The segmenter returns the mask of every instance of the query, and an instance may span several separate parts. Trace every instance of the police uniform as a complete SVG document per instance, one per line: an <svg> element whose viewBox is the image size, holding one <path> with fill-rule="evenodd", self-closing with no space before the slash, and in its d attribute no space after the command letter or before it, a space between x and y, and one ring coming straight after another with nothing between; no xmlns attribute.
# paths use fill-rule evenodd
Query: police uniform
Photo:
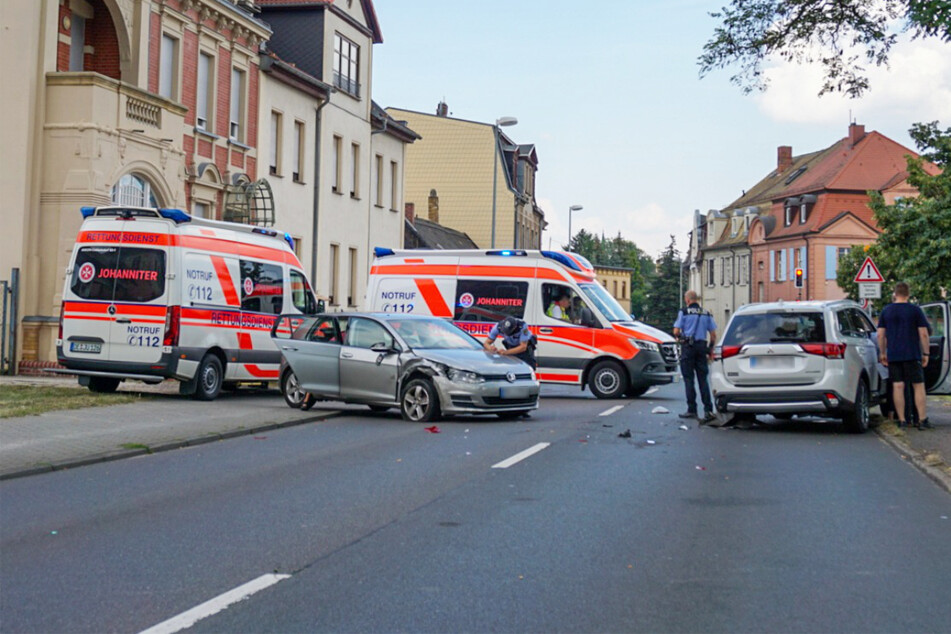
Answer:
<svg viewBox="0 0 951 634"><path fill-rule="evenodd" d="M503 346L507 349L511 349L523 343L529 343L526 350L514 356L529 364L534 370L537 366L534 351L534 336L524 321L513 318L507 318L501 322L494 325L488 334L488 342L492 344L501 334Z"/></svg>
<svg viewBox="0 0 951 634"><path fill-rule="evenodd" d="M696 415L696 388L694 384L694 375L696 377L701 399L706 415L712 415L714 411L708 381L708 375L709 333L716 330L716 325L711 315L705 311L695 302L679 311L674 327L680 330L682 343L681 356L681 369L684 380L687 404L687 414Z"/></svg>

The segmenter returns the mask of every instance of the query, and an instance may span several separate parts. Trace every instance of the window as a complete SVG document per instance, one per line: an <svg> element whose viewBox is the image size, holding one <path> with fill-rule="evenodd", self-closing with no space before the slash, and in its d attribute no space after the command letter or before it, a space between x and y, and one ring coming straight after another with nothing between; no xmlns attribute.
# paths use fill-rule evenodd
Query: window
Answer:
<svg viewBox="0 0 951 634"><path fill-rule="evenodd" d="M295 121L294 126L294 133L292 153L292 174L293 182L303 183L302 174L304 163L303 153L305 145L304 139L305 131L305 124L300 121Z"/></svg>
<svg viewBox="0 0 951 634"><path fill-rule="evenodd" d="M374 202L377 207L382 207L383 203L383 156L378 154L375 157L375 169L376 185L375 200Z"/></svg>
<svg viewBox="0 0 951 634"><path fill-rule="evenodd" d="M723 346L742 346L748 344L762 344L784 342L814 342L821 343L826 341L823 313L817 312L771 312L764 314L753 314L735 315L722 341Z"/></svg>
<svg viewBox="0 0 951 634"><path fill-rule="evenodd" d="M850 252L850 247L825 246L825 280L835 280L837 276L838 261Z"/></svg>
<svg viewBox="0 0 951 634"><path fill-rule="evenodd" d="M528 290L528 282L473 280L460 279L457 283L454 316L454 321L481 322L490 322L495 323L509 316L519 318L523 318Z"/></svg>
<svg viewBox="0 0 951 634"><path fill-rule="evenodd" d="M621 296L619 296L623 299L627 299L627 282L622 280L621 285Z"/></svg>
<svg viewBox="0 0 951 634"><path fill-rule="evenodd" d="M240 260L241 280L241 308L245 311L273 314L281 314L283 307L283 290L284 284L282 266L247 260Z"/></svg>
<svg viewBox="0 0 951 634"><path fill-rule="evenodd" d="M715 258L711 258L707 260L707 286L715 286Z"/></svg>
<svg viewBox="0 0 951 634"><path fill-rule="evenodd" d="M178 55L178 40L164 33L161 42L159 84L158 91L161 96L170 99L177 99Z"/></svg>
<svg viewBox="0 0 951 634"><path fill-rule="evenodd" d="M359 97L359 46L338 33L335 33L334 45L333 76L334 86L339 89L355 97Z"/></svg>
<svg viewBox="0 0 951 634"><path fill-rule="evenodd" d="M71 18L70 35L69 64L68 69L72 72L79 72L84 70L85 40L85 36L86 18L73 10Z"/></svg>
<svg viewBox="0 0 951 634"><path fill-rule="evenodd" d="M210 121L211 123L210 115L212 111L210 104L213 93L213 58L209 55L203 52L199 56L197 74L196 127L206 131L211 129Z"/></svg>
<svg viewBox="0 0 951 634"><path fill-rule="evenodd" d="M282 114L276 111L272 111L270 125L269 169L270 175L279 175L281 172L281 166L280 162L282 149Z"/></svg>
<svg viewBox="0 0 951 634"><path fill-rule="evenodd" d="M791 226L795 208L787 205L784 209L785 211L784 226Z"/></svg>
<svg viewBox="0 0 951 634"><path fill-rule="evenodd" d="M339 246L335 244L330 244L330 293L329 300L331 305L338 305L338 281L339 259Z"/></svg>
<svg viewBox="0 0 951 634"><path fill-rule="evenodd" d="M775 252L777 260L776 267L778 273L777 278L778 281L786 281L786 275L787 262L786 257L786 249L781 249Z"/></svg>
<svg viewBox="0 0 951 634"><path fill-rule="evenodd" d="M334 135L333 139L332 158L332 174L333 178L332 191L336 193L342 193L341 183L342 177L342 166L341 162L342 146L342 137Z"/></svg>
<svg viewBox="0 0 951 634"><path fill-rule="evenodd" d="M349 273L348 296L347 305L351 307L355 306L354 300L356 297L356 288L358 277L358 252L356 248L349 248Z"/></svg>
<svg viewBox="0 0 951 634"><path fill-rule="evenodd" d="M359 178L360 174L359 168L360 160L360 146L356 143L352 143L352 151L351 156L352 160L351 179L351 186L350 197L359 199L359 190L360 182Z"/></svg>
<svg viewBox="0 0 951 634"><path fill-rule="evenodd" d="M117 205L145 207L160 207L151 189L150 183L143 178L135 174L126 174L120 178L119 182L112 188L112 202Z"/></svg>
<svg viewBox="0 0 951 634"><path fill-rule="evenodd" d="M292 269L289 274L290 278L290 286L292 302L295 308L304 314L311 314L316 312L316 303L309 284L305 276L300 272Z"/></svg>
<svg viewBox="0 0 951 634"><path fill-rule="evenodd" d="M386 330L382 324L365 318L356 317L349 320L349 324L346 333L346 345L360 348L369 349L378 344L382 344L391 349L393 348L394 342L392 335Z"/></svg>
<svg viewBox="0 0 951 634"><path fill-rule="evenodd" d="M245 73L241 69L233 68L231 82L230 120L229 127L229 137L231 140L241 142L244 134L243 123L245 111L244 98Z"/></svg>
<svg viewBox="0 0 951 634"><path fill-rule="evenodd" d="M802 203L800 206L800 216L799 220L800 224L804 224L806 222L808 209L806 203Z"/></svg>
<svg viewBox="0 0 951 634"><path fill-rule="evenodd" d="M195 201L197 202L193 202L193 208L192 215L196 217L205 218L210 218L209 211L209 207L208 203Z"/></svg>
<svg viewBox="0 0 951 634"><path fill-rule="evenodd" d="M731 285L733 282L733 262L731 257L723 258L723 285Z"/></svg>
<svg viewBox="0 0 951 634"><path fill-rule="evenodd" d="M159 298L165 294L166 274L166 253L160 249L119 246L81 247L78 253L71 279L71 291L82 299L90 300L136 302L148 302Z"/></svg>
<svg viewBox="0 0 951 634"><path fill-rule="evenodd" d="M316 319L307 334L306 339L309 341L333 344L340 344L340 337L337 329L336 320L332 318L324 318L322 319Z"/></svg>
<svg viewBox="0 0 951 634"><path fill-rule="evenodd" d="M393 211L398 211L398 187L399 183L397 162L391 161L390 165L391 179L391 196L390 209Z"/></svg>

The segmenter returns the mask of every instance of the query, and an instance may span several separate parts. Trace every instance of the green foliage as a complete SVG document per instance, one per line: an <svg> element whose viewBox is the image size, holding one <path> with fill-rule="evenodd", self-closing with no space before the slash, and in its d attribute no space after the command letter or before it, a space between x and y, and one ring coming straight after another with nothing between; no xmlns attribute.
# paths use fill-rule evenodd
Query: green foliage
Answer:
<svg viewBox="0 0 951 634"><path fill-rule="evenodd" d="M680 305L682 265L680 252L676 248L676 237L671 234L671 242L658 259L656 265L656 273L651 281L650 288L649 307L643 318L645 322L670 333Z"/></svg>
<svg viewBox="0 0 951 634"><path fill-rule="evenodd" d="M839 262L837 282L852 298L857 298L857 285L852 281L865 256L872 257L886 281L882 289L883 298L873 303L878 309L890 300L890 292L896 281L908 282L913 295L920 301L930 301L942 298L944 292L951 291L951 191L951 170L947 169L951 162L951 128L941 131L936 121L928 124L915 124L910 132L923 156L946 170L934 176L925 171L923 158L908 158L909 183L921 193L918 197L899 200L888 206L878 192L869 192L871 199L870 205L881 233L876 243L864 249L857 248Z"/></svg>
<svg viewBox="0 0 951 634"><path fill-rule="evenodd" d="M945 41L951 40L951 3L947 0L764 0L732 0L731 5L709 15L720 21L698 60L701 77L716 69L736 65L740 69L730 79L746 93L756 90L765 90L768 82L763 73L763 63L773 57L796 63L821 63L825 72L825 81L819 93L841 92L853 97L861 96L870 86L864 64L887 65L892 46L898 41L895 26L902 25L916 37L936 37Z"/></svg>
<svg viewBox="0 0 951 634"><path fill-rule="evenodd" d="M580 254L596 265L631 268L630 286L631 306L621 306L639 316L643 314L646 309L649 292L649 282L654 273L654 264L650 257L633 242L623 238L620 232L611 240L600 238L581 229L571 239L570 251Z"/></svg>

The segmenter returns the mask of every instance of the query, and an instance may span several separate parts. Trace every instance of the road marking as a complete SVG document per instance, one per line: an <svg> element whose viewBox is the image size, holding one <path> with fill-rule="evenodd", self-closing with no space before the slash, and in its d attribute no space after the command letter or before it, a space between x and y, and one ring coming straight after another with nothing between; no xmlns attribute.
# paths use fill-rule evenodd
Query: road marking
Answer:
<svg viewBox="0 0 951 634"><path fill-rule="evenodd" d="M243 600L268 587L290 577L290 575L274 574L266 574L218 596L172 618L145 630L139 634L172 634L192 626L199 621L220 612L236 602Z"/></svg>
<svg viewBox="0 0 951 634"><path fill-rule="evenodd" d="M550 443L544 442L535 445L519 453L514 455L507 459L492 466L492 468L497 468L502 469L507 468L533 455L550 446Z"/></svg>
<svg viewBox="0 0 951 634"><path fill-rule="evenodd" d="M623 405L617 405L599 414L599 416L608 416L620 410L625 406Z"/></svg>
<svg viewBox="0 0 951 634"><path fill-rule="evenodd" d="M653 386L647 390L644 394L644 395L648 395L654 393L658 391L658 388L655 386Z"/></svg>

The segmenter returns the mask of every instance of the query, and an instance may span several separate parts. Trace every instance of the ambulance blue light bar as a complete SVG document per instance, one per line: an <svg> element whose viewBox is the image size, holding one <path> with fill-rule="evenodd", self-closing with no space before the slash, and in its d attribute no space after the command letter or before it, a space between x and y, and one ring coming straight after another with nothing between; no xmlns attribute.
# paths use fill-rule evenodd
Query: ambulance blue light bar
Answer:
<svg viewBox="0 0 951 634"><path fill-rule="evenodd" d="M185 222L190 222L192 219L190 215L179 209L159 209L159 214L164 218L172 220L177 224Z"/></svg>
<svg viewBox="0 0 951 634"><path fill-rule="evenodd" d="M95 212L95 207L84 206L80 210L83 218L87 218L93 216Z"/></svg>
<svg viewBox="0 0 951 634"><path fill-rule="evenodd" d="M377 258L389 256L394 255L394 250L390 248L380 247L374 247L374 254Z"/></svg>
<svg viewBox="0 0 951 634"><path fill-rule="evenodd" d="M256 227L252 229L252 233L255 233L268 236L273 237L277 236L277 232L272 230L260 228L261 227Z"/></svg>
<svg viewBox="0 0 951 634"><path fill-rule="evenodd" d="M284 240L288 243L292 251L296 250L295 249L295 245L293 237L288 233L285 232L284 236Z"/></svg>
<svg viewBox="0 0 951 634"><path fill-rule="evenodd" d="M544 257L552 259L569 268L581 272L582 270L575 261L563 253L554 251L543 251L540 252Z"/></svg>
<svg viewBox="0 0 951 634"><path fill-rule="evenodd" d="M523 250L492 250L486 252L486 255L505 256L527 256L527 252Z"/></svg>

